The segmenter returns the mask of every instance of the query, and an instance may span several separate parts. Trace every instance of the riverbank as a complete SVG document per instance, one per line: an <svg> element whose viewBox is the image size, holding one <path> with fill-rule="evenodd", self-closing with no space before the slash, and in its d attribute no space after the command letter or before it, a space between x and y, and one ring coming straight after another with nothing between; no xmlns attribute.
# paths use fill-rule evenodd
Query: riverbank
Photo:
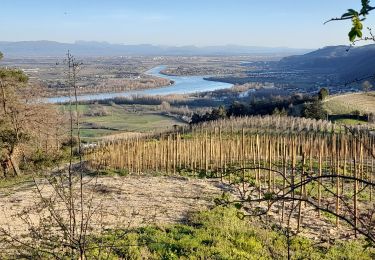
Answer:
<svg viewBox="0 0 375 260"><path fill-rule="evenodd" d="M158 95L163 96L167 95L182 94L190 94L200 92L213 91L221 89L229 88L233 86L232 84L220 82L210 81L206 79L202 76L191 76L187 77L175 76L168 76L161 74L161 71L167 67L162 65L154 68L146 72L147 75L161 78L166 79L173 83L172 85L164 87L158 88L139 90L129 91L110 93L105 92L92 94L87 94L78 96L78 101L102 100L115 98L116 97L127 97L136 95L140 96L145 95L149 95L153 96ZM69 97L65 96L61 96L57 97L46 98L47 102L52 103L64 103L69 101Z"/></svg>

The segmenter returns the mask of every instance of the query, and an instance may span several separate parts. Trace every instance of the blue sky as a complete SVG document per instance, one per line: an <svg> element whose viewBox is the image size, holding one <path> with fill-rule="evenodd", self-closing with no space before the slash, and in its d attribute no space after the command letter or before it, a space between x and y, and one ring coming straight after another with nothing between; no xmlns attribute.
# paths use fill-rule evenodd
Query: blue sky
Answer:
<svg viewBox="0 0 375 260"><path fill-rule="evenodd" d="M98 41L106 41L112 43L136 44L145 43L161 45L195 45L202 46L213 45L234 44L254 46L278 46L304 48L316 48L328 45L347 44L347 33L350 28L350 21L334 23L323 25L324 21L332 17L341 15L347 8L352 7L358 8L361 0L131 0L1 0L0 19L0 41L40 40L53 40L63 42L73 42L77 40ZM367 26L375 25L375 12L366 22Z"/></svg>

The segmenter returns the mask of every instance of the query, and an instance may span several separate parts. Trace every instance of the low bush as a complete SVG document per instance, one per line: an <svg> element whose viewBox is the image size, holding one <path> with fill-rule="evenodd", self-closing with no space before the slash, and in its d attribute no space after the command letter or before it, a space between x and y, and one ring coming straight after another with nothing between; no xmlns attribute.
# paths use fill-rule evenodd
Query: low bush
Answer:
<svg viewBox="0 0 375 260"><path fill-rule="evenodd" d="M238 211L234 208L217 207L213 209L194 214L189 218L187 224L181 224L161 226L151 226L127 230L112 230L102 235L93 238L89 247L91 257L96 258L101 254L109 259L287 259L287 241L285 235L277 231L263 228L255 223L238 218ZM303 237L297 236L290 241L291 259L371 259L375 256L373 249L366 249L360 241L348 242L341 242L328 248L317 247L311 240Z"/></svg>

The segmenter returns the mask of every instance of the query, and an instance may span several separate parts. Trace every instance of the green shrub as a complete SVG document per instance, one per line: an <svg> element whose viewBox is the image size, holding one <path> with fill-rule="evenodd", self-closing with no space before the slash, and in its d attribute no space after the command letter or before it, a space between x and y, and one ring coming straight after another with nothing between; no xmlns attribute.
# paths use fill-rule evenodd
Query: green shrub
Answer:
<svg viewBox="0 0 375 260"><path fill-rule="evenodd" d="M257 223L253 223L246 219L242 220L237 217L239 211L233 207L220 207L194 214L188 220L188 224L179 224L163 226L150 226L127 230L112 230L101 236L94 237L91 242L92 245L113 245L115 249L109 252L109 259L287 259L287 241L285 235L277 231L261 228ZM366 250L360 242L341 242L327 249L319 248L310 240L303 237L297 236L290 239L291 259L372 259L374 251ZM100 251L92 249L89 257L96 258ZM102 249L102 253L107 251Z"/></svg>

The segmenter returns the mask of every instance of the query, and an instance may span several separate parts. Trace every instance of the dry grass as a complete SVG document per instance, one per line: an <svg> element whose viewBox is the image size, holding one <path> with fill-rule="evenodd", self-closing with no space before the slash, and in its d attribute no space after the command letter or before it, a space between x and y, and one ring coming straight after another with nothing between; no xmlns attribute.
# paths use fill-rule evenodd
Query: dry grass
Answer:
<svg viewBox="0 0 375 260"><path fill-rule="evenodd" d="M325 107L330 114L349 114L354 111L358 110L363 113L375 113L375 92L371 92L367 93L362 92L360 93L354 93L336 96L331 97L327 99L324 103Z"/></svg>

